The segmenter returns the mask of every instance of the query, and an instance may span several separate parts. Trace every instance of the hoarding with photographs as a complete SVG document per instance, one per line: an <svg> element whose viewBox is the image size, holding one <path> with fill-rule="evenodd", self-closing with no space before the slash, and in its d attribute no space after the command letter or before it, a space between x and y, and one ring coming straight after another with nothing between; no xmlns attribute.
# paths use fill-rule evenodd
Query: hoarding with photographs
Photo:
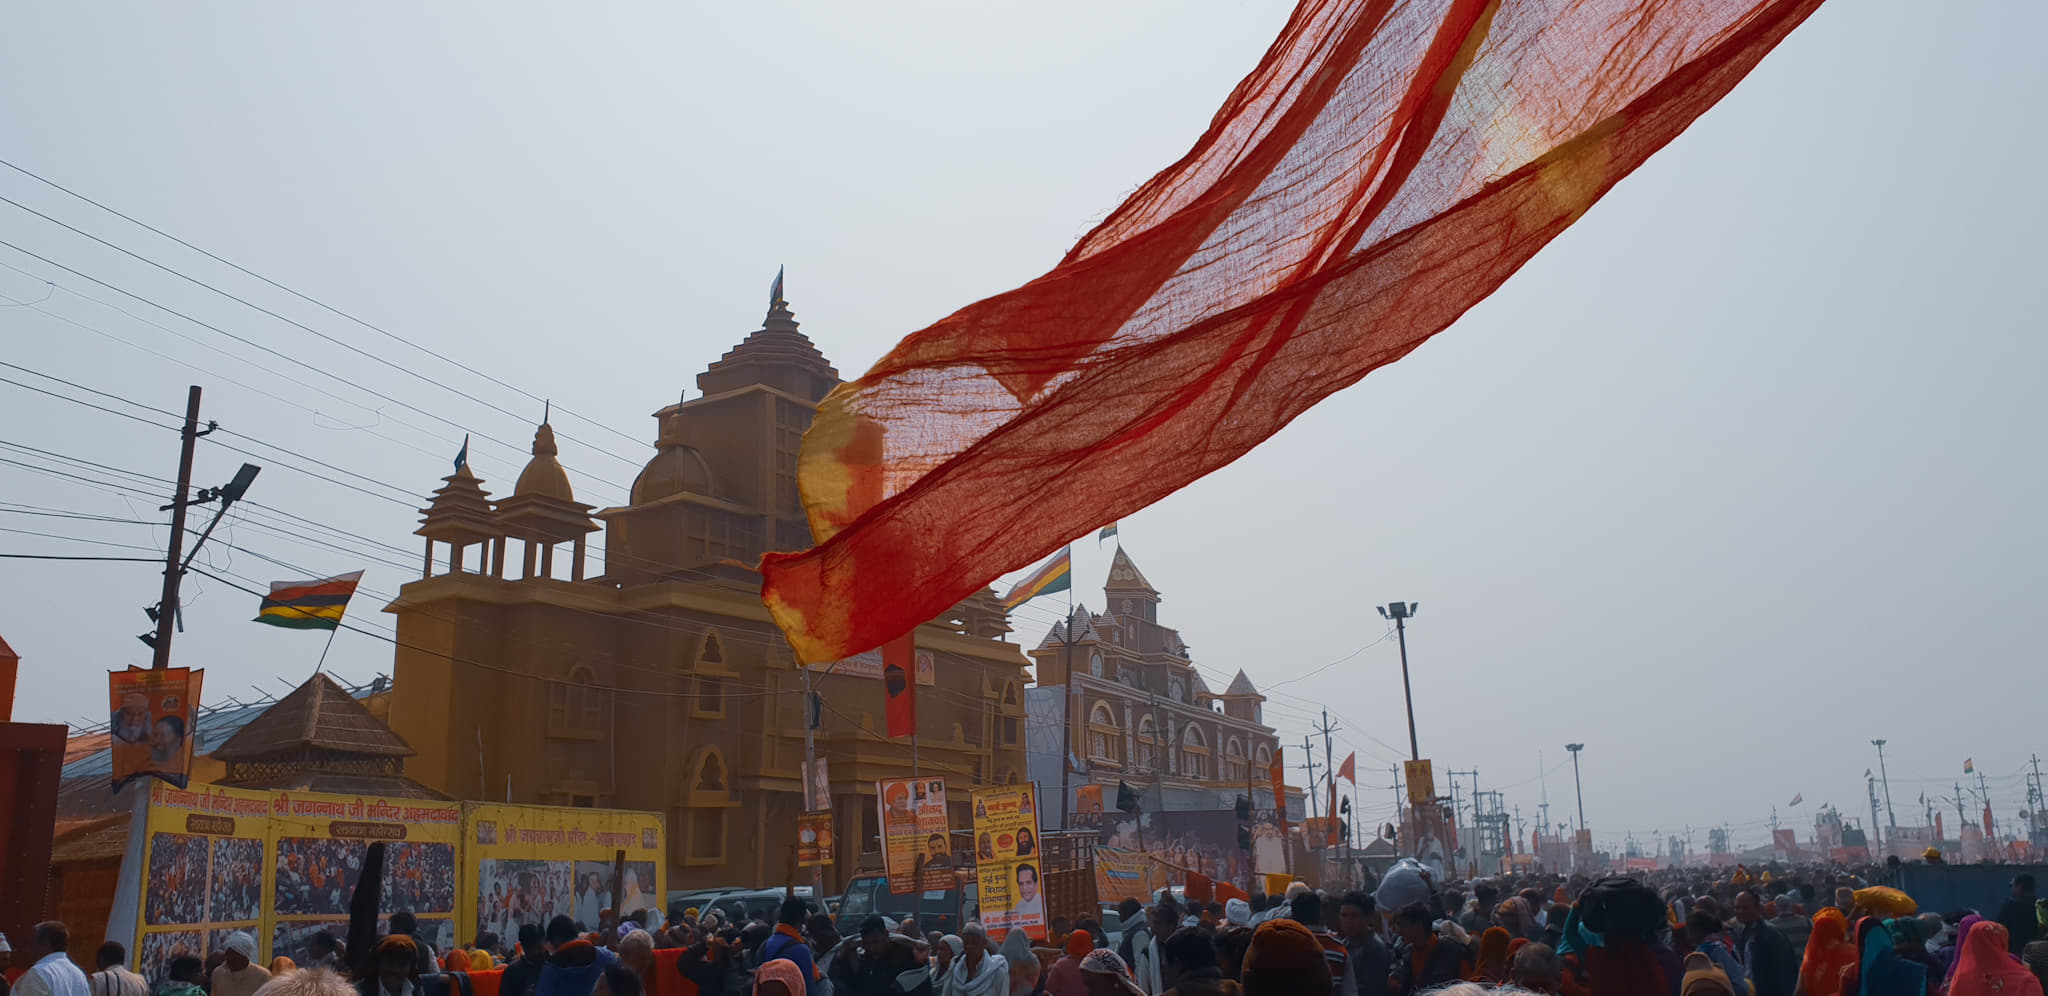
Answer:
<svg viewBox="0 0 2048 996"><path fill-rule="evenodd" d="M113 791L118 792L130 781L137 778L155 778L182 790L188 785L196 711L204 671L180 668L120 670L109 674L110 716L109 741Z"/></svg>
<svg viewBox="0 0 2048 996"><path fill-rule="evenodd" d="M192 792L160 783L152 787L143 823L145 836L140 916L130 940L136 970L158 979L171 957L187 953L204 959L217 939L242 929L261 940L270 795L203 785Z"/></svg>
<svg viewBox="0 0 2048 996"><path fill-rule="evenodd" d="M474 924L514 938L520 923L542 923L558 912L595 924L598 910L613 907L613 855L624 849L628 858L619 904L626 911L659 906L666 843L660 816L648 813L554 807L470 805L441 801L240 790L202 785L188 791L155 784L141 817L143 873L134 929L111 931L114 937L131 941L135 969L156 980L175 954L209 955L235 931L247 931L257 942L260 963L282 954L301 962L311 957L310 940L318 932L345 938L349 907L370 842L386 844L380 913L411 912L422 936L442 953L474 937Z"/></svg>
<svg viewBox="0 0 2048 996"><path fill-rule="evenodd" d="M991 939L999 941L1011 930L1021 930L1034 941L1046 939L1045 898L1041 889L1043 865L1036 834L1038 812L1035 784L974 790L972 806L980 918Z"/></svg>
<svg viewBox="0 0 2048 996"><path fill-rule="evenodd" d="M1284 871L1286 851L1275 811L1268 809L1254 809L1250 825L1254 849L1250 854L1240 848L1237 831L1241 823L1234 810L1212 810L1128 813L1114 809L1088 816L1098 830L1100 845L1127 852L1148 854L1170 868L1197 872L1213 880L1243 884L1253 871ZM1076 819L1077 828L1086 824Z"/></svg>
<svg viewBox="0 0 2048 996"><path fill-rule="evenodd" d="M284 955L297 960L312 956L305 940L322 925L346 921L351 897L370 842L385 842L380 915L410 911L418 920L420 935L442 953L454 946L457 849L461 812L458 802L280 792L272 794L271 829L273 844L271 956ZM275 948L279 936L286 938L287 948Z"/></svg>
<svg viewBox="0 0 2048 996"><path fill-rule="evenodd" d="M466 937L486 930L514 939L521 924L545 925L555 914L566 915L586 929L596 929L601 911L614 908L622 917L646 909L663 910L666 835L659 814L589 808L469 804L464 806L463 853L466 886L461 890L459 920L467 927ZM626 856L623 879L616 876L613 860L621 850Z"/></svg>
<svg viewBox="0 0 2048 996"><path fill-rule="evenodd" d="M892 894L902 895L920 891L941 891L954 888L956 883L951 859L950 834L943 779L922 777L878 780L877 794L885 871ZM922 861L923 883L917 880Z"/></svg>

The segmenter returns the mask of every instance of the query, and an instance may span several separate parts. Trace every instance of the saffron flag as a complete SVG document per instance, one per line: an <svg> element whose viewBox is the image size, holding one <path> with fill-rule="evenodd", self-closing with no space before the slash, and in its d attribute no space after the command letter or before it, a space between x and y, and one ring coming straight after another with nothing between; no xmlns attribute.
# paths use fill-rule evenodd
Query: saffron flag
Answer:
<svg viewBox="0 0 2048 996"><path fill-rule="evenodd" d="M914 633L907 633L883 646L883 681L886 699L887 734L891 738L914 736L916 732L915 682L911 680L915 651Z"/></svg>
<svg viewBox="0 0 2048 996"><path fill-rule="evenodd" d="M288 628L336 630L344 617L346 607L364 574L361 570L333 577L309 581L273 582L267 595L262 598L258 614L253 621Z"/></svg>
<svg viewBox="0 0 2048 996"><path fill-rule="evenodd" d="M1017 584L1003 600L1005 609L1013 609L1027 601L1041 595L1070 590L1072 580L1070 551L1063 549L1058 555L1046 563L1030 576Z"/></svg>
<svg viewBox="0 0 2048 996"><path fill-rule="evenodd" d="M1349 781L1355 787L1356 785L1356 770L1355 766L1356 758L1355 752L1348 754L1346 759L1339 767L1337 776Z"/></svg>
<svg viewBox="0 0 2048 996"><path fill-rule="evenodd" d="M835 661L879 644L1105 522L1134 512L1235 460L1325 397L1404 356L1473 307L1744 78L1822 0L1301 0L1280 35L1182 158L1143 184L1044 275L911 333L861 377L822 401L799 457L799 487L817 546L763 558L763 600L803 662Z"/></svg>
<svg viewBox="0 0 2048 996"><path fill-rule="evenodd" d="M1287 810L1284 779L1285 771L1283 760L1284 749L1276 749L1269 767L1268 773L1273 792L1276 817L1283 840L1287 835Z"/></svg>

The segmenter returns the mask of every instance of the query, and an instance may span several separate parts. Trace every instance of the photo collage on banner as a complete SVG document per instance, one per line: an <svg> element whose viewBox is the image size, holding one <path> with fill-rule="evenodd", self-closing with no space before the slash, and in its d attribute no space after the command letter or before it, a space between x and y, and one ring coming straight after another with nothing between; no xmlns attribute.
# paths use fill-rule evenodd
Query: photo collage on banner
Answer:
<svg viewBox="0 0 2048 996"><path fill-rule="evenodd" d="M133 668L109 673L110 716L109 739L113 791L118 792L130 781L139 777L155 778L180 789L187 788L191 763L193 727L204 671L181 668L149 669Z"/></svg>
<svg viewBox="0 0 2048 996"><path fill-rule="evenodd" d="M460 803L280 792L272 795L271 824L274 842L271 956L284 955L299 961L312 957L308 939L321 931L345 939L350 899L370 842L385 841L380 915L409 911L417 918L420 935L442 953L456 944L455 913L456 854L462 813Z"/></svg>
<svg viewBox="0 0 2048 996"><path fill-rule="evenodd" d="M203 958L235 931L246 931L260 940L269 794L206 786L192 792L161 784L153 786L147 815L141 917L132 945L134 969L157 979L172 957L184 953Z"/></svg>
<svg viewBox="0 0 2048 996"><path fill-rule="evenodd" d="M876 785L883 844L884 866L891 894L902 895L920 891L948 890L957 886L949 842L950 832L943 779L926 777L879 780ZM923 883L918 882L919 859L923 861Z"/></svg>
<svg viewBox="0 0 2048 996"><path fill-rule="evenodd" d="M566 915L589 930L596 930L601 912L612 910L625 917L645 909L664 910L665 836L658 814L579 808L473 804L466 807L464 877L471 886L463 891L461 918L468 936L489 930L504 938L516 938L520 924L545 925L554 915ZM619 851L626 853L623 878L616 878L614 861Z"/></svg>
<svg viewBox="0 0 2048 996"><path fill-rule="evenodd" d="M981 921L992 940L1000 940L1010 930L1022 930L1033 940L1047 938L1045 899L1042 889L1042 862L1037 839L1038 811L1035 784L1026 784L973 791L973 824Z"/></svg>

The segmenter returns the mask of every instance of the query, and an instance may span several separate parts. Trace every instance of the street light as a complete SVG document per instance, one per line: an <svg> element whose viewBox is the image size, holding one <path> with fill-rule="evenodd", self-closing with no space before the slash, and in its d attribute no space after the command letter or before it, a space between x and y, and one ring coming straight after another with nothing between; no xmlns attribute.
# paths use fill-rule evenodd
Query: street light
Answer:
<svg viewBox="0 0 2048 996"><path fill-rule="evenodd" d="M1395 623L1399 642L1404 692L1411 745L1411 761L1420 761L1420 756L1413 709L1408 663L1405 645L1405 620L1413 617L1419 608L1419 603L1393 602L1377 608L1382 617Z"/></svg>
<svg viewBox="0 0 2048 996"><path fill-rule="evenodd" d="M1579 829L1583 832L1586 828L1586 822L1583 807L1583 797L1582 784L1580 776L1579 754L1585 745L1581 743L1571 743L1566 745L1566 749L1571 753L1574 765L1575 787L1579 820Z"/></svg>

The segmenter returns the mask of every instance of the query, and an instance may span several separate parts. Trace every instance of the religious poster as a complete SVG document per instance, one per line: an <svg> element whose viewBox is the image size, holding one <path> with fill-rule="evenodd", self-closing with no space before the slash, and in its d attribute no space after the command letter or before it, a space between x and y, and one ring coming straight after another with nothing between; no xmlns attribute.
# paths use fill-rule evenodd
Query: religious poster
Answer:
<svg viewBox="0 0 2048 996"><path fill-rule="evenodd" d="M603 910L625 915L645 909L665 910L664 875L669 860L663 819L655 813L571 807L464 804L462 822L464 888L460 890L458 917L465 938L486 930L514 939L521 924L545 925L555 914L564 915L594 931ZM623 876L615 873L614 862L619 851L626 853Z"/></svg>
<svg viewBox="0 0 2048 996"><path fill-rule="evenodd" d="M1080 818L1069 821L1076 825L1086 827L1099 825L1104 811L1103 796L1103 786L1099 784L1079 786L1073 816Z"/></svg>
<svg viewBox="0 0 2048 996"><path fill-rule="evenodd" d="M136 953L131 967L151 978L161 977L171 958L182 953L203 958L235 931L247 931L261 943L269 794L208 786L191 791L160 784L152 786L145 819L141 912L133 936L125 939Z"/></svg>
<svg viewBox="0 0 2048 996"><path fill-rule="evenodd" d="M1037 797L1034 783L973 791L973 824L981 921L991 940L999 941L1010 929L1023 930L1032 940L1046 939L1045 898L1041 890L1042 860L1037 841Z"/></svg>
<svg viewBox="0 0 2048 996"><path fill-rule="evenodd" d="M830 811L832 807L828 759L820 757L814 761L799 763L804 783L806 810L813 813Z"/></svg>
<svg viewBox="0 0 2048 996"><path fill-rule="evenodd" d="M879 780L877 786L884 865L891 894L902 895L914 892L952 889L955 884L949 842L950 835L943 779L920 777ZM917 878L921 860L924 873L921 886Z"/></svg>
<svg viewBox="0 0 2048 996"><path fill-rule="evenodd" d="M815 866L833 863L832 853L836 843L833 832L831 814L827 812L814 812L798 815L797 859L799 866Z"/></svg>
<svg viewBox="0 0 2048 996"><path fill-rule="evenodd" d="M1432 765L1430 759L1402 761L1408 801L1411 805L1420 806L1433 804L1435 800Z"/></svg>
<svg viewBox="0 0 2048 996"><path fill-rule="evenodd" d="M380 915L407 910L417 917L420 934L442 952L454 945L460 804L450 802L278 791L271 795L270 825L273 838L271 957L283 955L298 961L313 955L307 945L312 934L324 932L345 938L350 901L371 842L385 841Z"/></svg>
<svg viewBox="0 0 2048 996"><path fill-rule="evenodd" d="M188 787L194 727L203 671L182 668L138 669L110 672L110 748L113 791L119 792L132 778L153 777L180 789Z"/></svg>

